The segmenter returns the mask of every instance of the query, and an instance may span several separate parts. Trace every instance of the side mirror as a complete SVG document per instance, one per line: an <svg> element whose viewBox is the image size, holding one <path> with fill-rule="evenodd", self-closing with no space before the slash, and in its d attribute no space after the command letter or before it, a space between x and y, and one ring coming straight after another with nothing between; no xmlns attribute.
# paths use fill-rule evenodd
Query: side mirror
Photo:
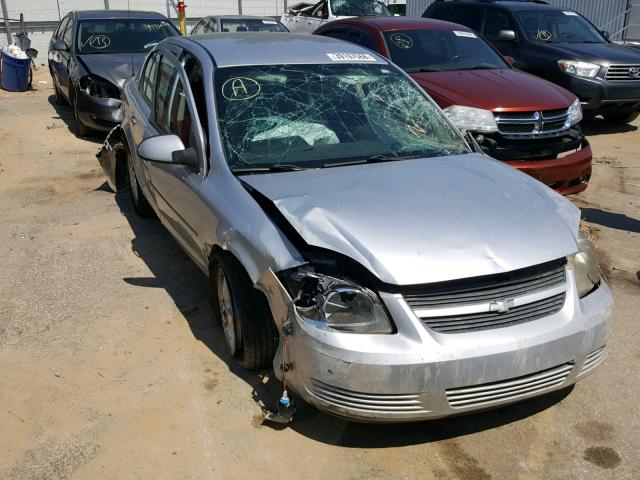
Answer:
<svg viewBox="0 0 640 480"><path fill-rule="evenodd" d="M70 49L69 48L64 41L60 40L53 42L51 49L55 51L67 51Z"/></svg>
<svg viewBox="0 0 640 480"><path fill-rule="evenodd" d="M516 35L515 31L511 30L500 30L498 34L498 38L497 39L502 41L515 42L516 40Z"/></svg>
<svg viewBox="0 0 640 480"><path fill-rule="evenodd" d="M512 66L514 66L516 62L516 60L511 56L505 55L503 58Z"/></svg>
<svg viewBox="0 0 640 480"><path fill-rule="evenodd" d="M611 39L610 38L610 33L608 31L602 30L601 33L603 37L607 40Z"/></svg>
<svg viewBox="0 0 640 480"><path fill-rule="evenodd" d="M186 149L180 138L176 135L162 135L148 138L142 141L138 147L137 152L142 159L153 162L171 164L178 164L187 165L196 168L198 167L198 160L196 152L193 148Z"/></svg>

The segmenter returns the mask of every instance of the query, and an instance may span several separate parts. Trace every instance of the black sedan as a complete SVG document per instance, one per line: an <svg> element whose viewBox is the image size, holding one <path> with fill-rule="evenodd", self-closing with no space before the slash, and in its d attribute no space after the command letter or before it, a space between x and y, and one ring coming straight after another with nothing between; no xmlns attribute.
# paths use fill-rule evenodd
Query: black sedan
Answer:
<svg viewBox="0 0 640 480"><path fill-rule="evenodd" d="M48 61L56 94L56 104L69 104L73 107L77 135L85 136L95 131L108 131L122 121L120 94L124 82L136 73L141 66L147 53L162 39L180 34L176 27L163 15L155 12L123 11L80 11L68 13L61 21L50 42Z"/></svg>

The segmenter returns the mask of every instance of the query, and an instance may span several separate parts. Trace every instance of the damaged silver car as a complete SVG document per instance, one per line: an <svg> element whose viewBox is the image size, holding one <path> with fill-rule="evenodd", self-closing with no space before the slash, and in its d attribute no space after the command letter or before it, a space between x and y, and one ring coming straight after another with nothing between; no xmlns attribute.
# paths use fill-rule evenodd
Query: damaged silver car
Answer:
<svg viewBox="0 0 640 480"><path fill-rule="evenodd" d="M112 132L98 156L113 188L129 189L136 212L157 217L210 280L213 309L223 328L229 352L246 368L272 367L286 388L322 410L354 420L381 422L418 421L498 406L564 388L587 376L606 357L607 326L612 314L612 294L600 274L594 246L580 227L580 212L571 203L531 177L475 151L417 84L385 59L364 48L325 37L253 33L165 39L152 51L139 75L126 84L123 97L124 123Z"/></svg>

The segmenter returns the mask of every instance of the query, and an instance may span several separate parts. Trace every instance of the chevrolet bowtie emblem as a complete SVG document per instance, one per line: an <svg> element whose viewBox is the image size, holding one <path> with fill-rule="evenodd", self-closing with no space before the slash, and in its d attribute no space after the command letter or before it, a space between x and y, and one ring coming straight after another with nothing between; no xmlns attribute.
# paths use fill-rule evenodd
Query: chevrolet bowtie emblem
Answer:
<svg viewBox="0 0 640 480"><path fill-rule="evenodd" d="M510 311L510 309L514 307L514 299L510 298L511 299L503 299L495 301L490 303L490 311L495 312L502 313L506 313Z"/></svg>

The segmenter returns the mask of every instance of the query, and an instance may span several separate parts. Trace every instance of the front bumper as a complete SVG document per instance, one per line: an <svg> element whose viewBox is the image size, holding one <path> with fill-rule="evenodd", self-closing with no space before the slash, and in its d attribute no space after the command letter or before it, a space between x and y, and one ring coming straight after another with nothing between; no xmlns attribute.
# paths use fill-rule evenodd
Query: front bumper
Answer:
<svg viewBox="0 0 640 480"><path fill-rule="evenodd" d="M612 295L604 282L598 289L580 301L574 287L568 290L564 307L557 313L541 319L508 327L470 333L440 334L424 326L400 295L381 294L397 328L397 333L392 335L369 335L328 332L309 325L289 309L289 318L293 324L293 332L288 338L287 362L291 368L286 374L287 385L309 403L332 414L358 421L373 422L405 422L438 418L496 407L564 388L587 376L605 357L604 346L608 338L607 325L612 313ZM281 346L274 361L275 374L282 380L283 351ZM568 285L575 285L572 270L567 270Z"/></svg>
<svg viewBox="0 0 640 480"><path fill-rule="evenodd" d="M575 94L580 99L584 113L594 115L612 113L620 114L633 111L640 110L640 80L636 81L619 81L613 82L598 77L591 79L570 77L564 81L568 83L564 86Z"/></svg>
<svg viewBox="0 0 640 480"><path fill-rule="evenodd" d="M113 98L104 98L92 97L79 91L76 98L78 113L81 122L88 127L100 131L109 131L123 121L123 114L121 106L121 100Z"/></svg>
<svg viewBox="0 0 640 480"><path fill-rule="evenodd" d="M487 155L504 162L526 173L564 195L574 194L586 189L591 176L592 166L592 151L590 145L578 127L574 127L562 135L545 137L516 139L506 138L499 134L486 135L481 147Z"/></svg>
<svg viewBox="0 0 640 480"><path fill-rule="evenodd" d="M586 189L592 173L592 151L590 146L585 140L585 146L578 150L561 158L556 158L547 160L529 161L507 161L506 163L526 173L564 195L568 195L580 192Z"/></svg>

